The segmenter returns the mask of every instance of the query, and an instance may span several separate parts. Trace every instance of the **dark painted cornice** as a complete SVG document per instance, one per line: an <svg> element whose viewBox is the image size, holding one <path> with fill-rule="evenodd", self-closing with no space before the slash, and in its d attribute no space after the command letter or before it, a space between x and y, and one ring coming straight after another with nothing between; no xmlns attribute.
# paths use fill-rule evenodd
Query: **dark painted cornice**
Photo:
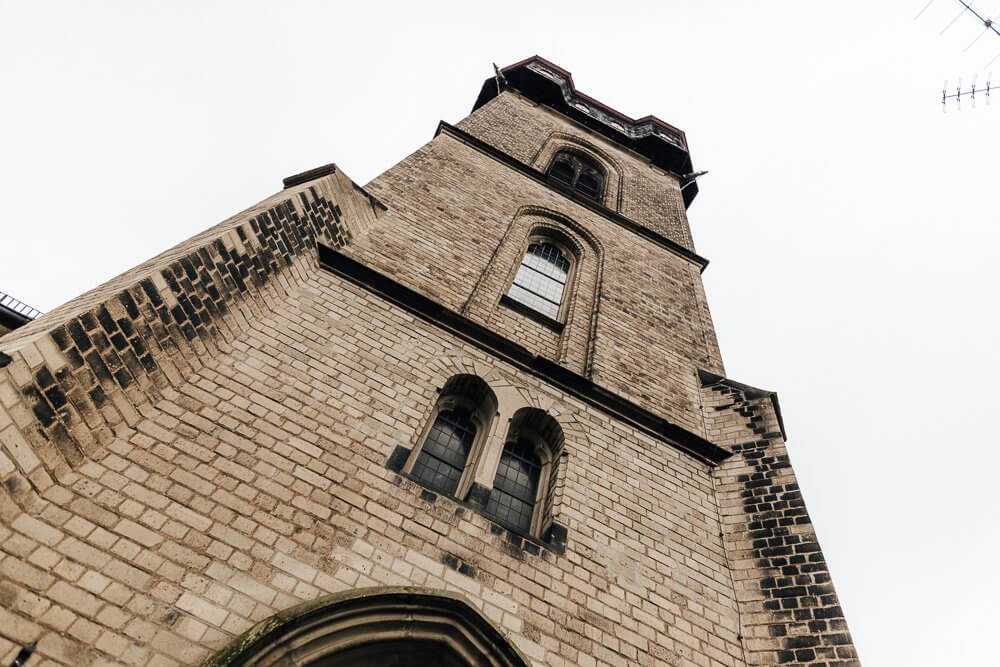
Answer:
<svg viewBox="0 0 1000 667"><path fill-rule="evenodd" d="M646 157L656 165L680 175L690 174L693 170L685 133L652 115L634 119L577 90L570 72L536 55L525 60L503 68L499 76L485 80L473 108L473 112L496 97L505 89L512 89L538 103L543 104L620 144ZM689 205L697 194L698 184L692 183L683 192L685 206Z"/></svg>
<svg viewBox="0 0 1000 667"><path fill-rule="evenodd" d="M395 304L408 312L513 365L523 371L532 374L567 394L620 420L709 464L717 464L731 455L729 451L673 423L645 408L548 359L534 354L524 347L332 248L318 243L319 262L321 267Z"/></svg>
<svg viewBox="0 0 1000 667"><path fill-rule="evenodd" d="M461 141L513 169L518 171L555 192L627 229L632 232L699 265L701 273L708 266L709 260L693 252L672 240L570 189L561 187L549 180L543 172L539 171L476 137L444 121L440 121L435 136L443 132Z"/></svg>

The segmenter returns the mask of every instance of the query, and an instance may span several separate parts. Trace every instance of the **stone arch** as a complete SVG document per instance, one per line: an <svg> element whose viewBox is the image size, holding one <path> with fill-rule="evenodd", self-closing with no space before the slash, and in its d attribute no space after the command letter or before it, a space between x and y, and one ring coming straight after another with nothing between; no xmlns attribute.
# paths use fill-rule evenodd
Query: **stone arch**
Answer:
<svg viewBox="0 0 1000 667"><path fill-rule="evenodd" d="M603 245L590 231L567 216L545 208L529 205L521 208L515 217L532 216L540 219L528 229L525 239L545 233L558 236L565 243L572 246L577 255L580 275L575 281L570 294L564 335L560 338L556 361L560 363L571 361L571 353L579 351L571 349L571 344L584 338L584 348L582 352L583 366L582 373L590 377L593 357L593 347L600 304L600 294L604 265ZM585 280L584 271L593 274L592 289L586 294L581 294ZM581 310L584 314L578 323L578 318ZM581 329L586 331L584 336L579 335ZM585 315L589 309L589 319Z"/></svg>
<svg viewBox="0 0 1000 667"><path fill-rule="evenodd" d="M425 362L425 368L433 372L434 390L441 390L450 378L460 375L474 375L481 379L496 394L499 384L509 380L497 366L495 362L488 361L465 355L455 354L445 354L433 357Z"/></svg>
<svg viewBox="0 0 1000 667"><path fill-rule="evenodd" d="M593 161L605 171L604 194L601 203L612 210L621 211L624 177L624 170L620 162L609 153L584 139L567 133L555 131L551 133L532 159L532 166L539 171L546 172L557 153L563 150L577 153Z"/></svg>
<svg viewBox="0 0 1000 667"><path fill-rule="evenodd" d="M433 664L449 667L528 667L528 661L497 627L458 593L396 586L354 590L317 599L281 612L257 624L208 660L202 667L272 666L293 665L300 667L358 667L375 664L389 664L404 667Z"/></svg>

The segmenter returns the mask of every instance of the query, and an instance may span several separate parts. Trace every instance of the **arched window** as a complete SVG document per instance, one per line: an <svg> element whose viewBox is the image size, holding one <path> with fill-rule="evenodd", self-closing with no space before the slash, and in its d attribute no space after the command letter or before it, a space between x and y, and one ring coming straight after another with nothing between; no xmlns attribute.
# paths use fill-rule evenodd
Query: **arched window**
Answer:
<svg viewBox="0 0 1000 667"><path fill-rule="evenodd" d="M415 480L440 493L459 497L463 497L471 484L472 469L485 440L497 408L497 399L487 384L480 377L462 374L451 377L441 389L439 397L419 446L415 447L404 470Z"/></svg>
<svg viewBox="0 0 1000 667"><path fill-rule="evenodd" d="M570 188L592 199L599 201L603 195L604 177L602 170L590 159L574 152L560 151L553 159L548 171L549 180Z"/></svg>
<svg viewBox="0 0 1000 667"><path fill-rule="evenodd" d="M564 440L562 429L552 417L542 410L535 408L522 408L516 412L511 420L504 449L501 456L485 512L509 527L538 536L546 530L551 522L552 503L559 459Z"/></svg>
<svg viewBox="0 0 1000 667"><path fill-rule="evenodd" d="M432 425L411 472L414 477L428 486L443 493L454 494L464 471L476 432L476 428L466 410L456 409L440 411Z"/></svg>
<svg viewBox="0 0 1000 667"><path fill-rule="evenodd" d="M538 241L530 244L523 256L521 263L508 294L509 297L554 320L558 318L570 272L571 265L569 260L560 248L551 242Z"/></svg>
<svg viewBox="0 0 1000 667"><path fill-rule="evenodd" d="M541 463L535 452L533 442L523 438L507 444L502 453L493 488L485 511L502 522L526 532L530 532L538 490L541 467Z"/></svg>

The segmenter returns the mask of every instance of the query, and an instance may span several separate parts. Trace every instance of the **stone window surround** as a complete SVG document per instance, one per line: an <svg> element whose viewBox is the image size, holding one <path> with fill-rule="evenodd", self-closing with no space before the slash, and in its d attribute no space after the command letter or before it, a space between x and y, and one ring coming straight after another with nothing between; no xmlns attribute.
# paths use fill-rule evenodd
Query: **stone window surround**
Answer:
<svg viewBox="0 0 1000 667"><path fill-rule="evenodd" d="M604 203L605 191L607 180L606 170L597 162L583 152L564 147L552 157L546 170L549 180L559 187L569 188L584 196L588 197L600 203ZM593 195L580 188L579 180L591 171L596 177L597 190ZM555 176L554 170L558 163L568 166L573 172L573 177L569 184Z"/></svg>
<svg viewBox="0 0 1000 667"><path fill-rule="evenodd" d="M490 387L490 393L479 405L465 397L444 392L454 377L437 390L440 395L430 410L423 427L409 447L397 445L386 466L431 492L468 506L511 531L529 539L549 542L548 533L552 532L555 509L547 501L553 485L552 474L559 475L560 458L566 454L563 431L554 418L544 411L526 404L518 391L506 388L496 392ZM454 496L429 487L422 481L412 476L411 472L438 413L459 406L472 410L477 432L461 479ZM541 466L530 530L526 533L485 512L494 483L502 454L507 443L519 437L526 438L534 444ZM552 442L535 428L522 425L528 415L527 410L543 413L559 430ZM484 405L488 408L495 406L493 415L487 415ZM477 377L488 388L488 383Z"/></svg>
<svg viewBox="0 0 1000 667"><path fill-rule="evenodd" d="M428 416L416 442L410 449L410 453L401 472L410 476L431 430L441 412L464 409L470 413L470 418L476 429L476 433L466 461L464 470L454 493L456 498L466 498L475 480L476 465L496 426L495 416L499 414L496 396L487 383L476 377L485 390L482 400L477 401L468 394L461 392L461 387L450 390L448 386L461 376L453 376L443 387L438 388L439 396ZM426 483L411 477L415 481L428 488ZM436 493L448 495L438 489L430 489Z"/></svg>

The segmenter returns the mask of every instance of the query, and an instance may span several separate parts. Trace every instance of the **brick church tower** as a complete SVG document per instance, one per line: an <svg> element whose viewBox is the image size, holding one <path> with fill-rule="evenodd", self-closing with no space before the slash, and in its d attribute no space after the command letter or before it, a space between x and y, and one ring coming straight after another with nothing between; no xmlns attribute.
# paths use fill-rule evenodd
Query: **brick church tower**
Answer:
<svg viewBox="0 0 1000 667"><path fill-rule="evenodd" d="M712 323L685 211L698 191L685 134L651 115L636 121L577 91L568 72L535 56L486 80L470 115L456 125L441 123L433 140L362 188L331 164L285 179L283 191L0 338L0 662L33 665L673 665L859 664L786 451L777 396L726 378Z"/></svg>

